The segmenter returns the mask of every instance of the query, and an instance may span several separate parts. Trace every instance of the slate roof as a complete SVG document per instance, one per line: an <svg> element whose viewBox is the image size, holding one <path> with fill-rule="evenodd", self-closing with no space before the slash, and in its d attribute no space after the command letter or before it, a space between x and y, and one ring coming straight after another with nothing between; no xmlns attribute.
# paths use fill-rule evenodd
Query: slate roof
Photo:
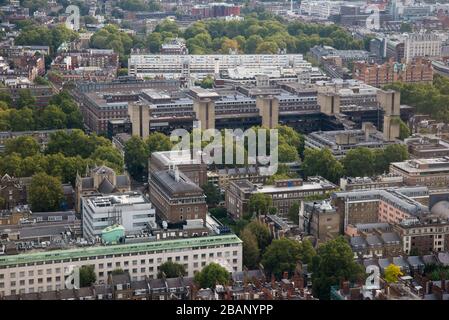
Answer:
<svg viewBox="0 0 449 320"><path fill-rule="evenodd" d="M98 191L103 194L110 194L114 192L115 188L113 184L106 178L99 184Z"/></svg>
<svg viewBox="0 0 449 320"><path fill-rule="evenodd" d="M176 181L171 172L166 170L161 171L157 171L152 174L153 178L159 182L170 194L181 193L203 193L202 189L194 183L186 176L181 172L179 172L179 181Z"/></svg>

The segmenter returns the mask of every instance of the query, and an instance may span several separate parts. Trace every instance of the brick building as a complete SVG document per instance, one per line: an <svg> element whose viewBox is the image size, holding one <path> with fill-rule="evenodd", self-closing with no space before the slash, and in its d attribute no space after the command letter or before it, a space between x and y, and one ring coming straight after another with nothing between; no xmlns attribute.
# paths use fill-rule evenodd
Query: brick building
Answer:
<svg viewBox="0 0 449 320"><path fill-rule="evenodd" d="M403 63L395 62L393 58L390 58L390 60L380 65L376 63L371 63L360 61L354 63L353 71L353 75L355 79L362 81L369 85L379 87L396 82L400 82L413 83L417 82L424 83L431 83L433 80L433 68L430 60L426 60L418 58L408 63Z"/></svg>
<svg viewBox="0 0 449 320"><path fill-rule="evenodd" d="M277 209L279 215L286 215L291 205L298 203L303 199L310 196L321 196L327 193L335 190L336 186L322 177L309 177L307 181L300 179L277 180L274 185L259 185L252 183L248 180L238 180L230 182L229 186L226 191L225 199L226 207L230 215L235 219L241 218L243 214L248 212L249 200L252 194L259 193L265 194L272 198L272 206Z"/></svg>
<svg viewBox="0 0 449 320"><path fill-rule="evenodd" d="M446 188L449 184L449 157L447 156L440 158L418 159L407 160L402 162L395 162L390 164L390 173L403 176L406 185L415 186L417 185L426 186L430 188Z"/></svg>
<svg viewBox="0 0 449 320"><path fill-rule="evenodd" d="M202 189L191 180L182 172L176 167L165 170L151 172L149 187L150 200L155 206L157 215L168 223L173 224L182 224L187 222L187 220L202 220L204 224L206 218L207 210L206 198Z"/></svg>
<svg viewBox="0 0 449 320"><path fill-rule="evenodd" d="M18 205L27 204L27 199L26 186L20 179L12 177L7 174L0 178L0 197L3 201L0 201L0 209L11 209Z"/></svg>

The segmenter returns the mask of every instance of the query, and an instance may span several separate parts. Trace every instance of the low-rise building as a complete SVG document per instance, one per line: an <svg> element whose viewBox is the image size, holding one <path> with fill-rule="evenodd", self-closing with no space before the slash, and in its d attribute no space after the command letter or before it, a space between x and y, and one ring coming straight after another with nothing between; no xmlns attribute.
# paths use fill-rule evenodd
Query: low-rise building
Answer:
<svg viewBox="0 0 449 320"><path fill-rule="evenodd" d="M300 224L303 219L303 229L306 235L314 236L318 243L323 243L336 237L340 234L340 217L335 207L327 200L320 201L304 202L304 212L300 216Z"/></svg>
<svg viewBox="0 0 449 320"><path fill-rule="evenodd" d="M177 225L178 224L184 224L189 220L201 220L203 225L205 223L207 210L206 198L201 188L191 180L175 166L167 170L163 170L151 172L149 187L150 200L154 204L156 211L161 220L165 221L169 224Z"/></svg>
<svg viewBox="0 0 449 320"><path fill-rule="evenodd" d="M437 205L432 208L432 214L424 219L408 219L401 222L394 226L395 229L402 238L403 250L406 254L415 255L422 255L429 254L433 252L449 251L449 206Z"/></svg>
<svg viewBox="0 0 449 320"><path fill-rule="evenodd" d="M162 151L158 152L153 152L148 160L149 176L152 172L164 170L168 170L171 166L175 165L178 169L181 172L193 182L197 185L201 187L207 184L207 164L202 161L198 162L194 158L193 160L190 152L166 151Z"/></svg>
<svg viewBox="0 0 449 320"><path fill-rule="evenodd" d="M360 147L364 147L374 149L380 149L384 148L388 145L397 143L395 140L387 140L382 132L378 131L372 123L366 122L362 124L362 129L329 131L322 131L314 132L306 136L305 142L307 147L318 149L328 148L333 153L335 157L340 158L344 156L349 150Z"/></svg>
<svg viewBox="0 0 449 320"><path fill-rule="evenodd" d="M75 208L77 212L81 212L82 204L82 197L97 195L97 196L118 193L130 192L130 179L127 174L117 175L114 170L106 166L100 166L92 169L86 168L86 172L84 177L78 174L77 173L75 184Z"/></svg>
<svg viewBox="0 0 449 320"><path fill-rule="evenodd" d="M360 190L373 189L379 189L395 187L400 187L404 185L404 180L402 176L390 174L384 174L379 176L369 177L346 177L340 178L340 189L344 191Z"/></svg>
<svg viewBox="0 0 449 320"><path fill-rule="evenodd" d="M426 186L433 189L446 188L449 184L449 156L439 158L419 159L413 159L400 162L394 162L390 164L390 173L403 176L405 184L411 186Z"/></svg>
<svg viewBox="0 0 449 320"><path fill-rule="evenodd" d="M410 137L404 140L408 147L409 154L415 158L429 158L444 157L449 156L449 142L436 136L432 135L421 135L417 134Z"/></svg>
<svg viewBox="0 0 449 320"><path fill-rule="evenodd" d="M265 194L272 198L272 206L277 209L278 214L282 216L287 214L290 207L293 203L298 203L306 197L319 197L336 189L336 186L322 177L309 177L307 181L300 179L279 180L272 185L261 185L252 183L248 180L238 180L230 182L229 186L226 191L225 200L227 210L233 219L238 219L248 212L248 208L249 200L252 194L259 193Z"/></svg>
<svg viewBox="0 0 449 320"><path fill-rule="evenodd" d="M155 216L155 210L152 205L145 196L137 193L129 193L127 194L119 194L97 197L83 197L82 205L83 227L83 233L84 237L90 239L100 237L104 229L115 224L123 225L126 234L137 234L147 229L155 226L156 217Z"/></svg>
<svg viewBox="0 0 449 320"><path fill-rule="evenodd" d="M415 59L408 63L395 62L393 58L389 58L391 59L383 64L371 63L360 61L354 62L353 74L354 78L373 86L380 87L394 82L417 83L431 83L433 80L433 71L432 62L429 60L424 60L420 58Z"/></svg>
<svg viewBox="0 0 449 320"><path fill-rule="evenodd" d="M403 187L401 188L380 189L366 190L360 190L345 192L337 192L332 195L332 203L336 206L340 216L340 229L342 233L349 224L350 225L381 222L398 223L403 220L415 217L420 217L429 214L428 204L429 194L428 188L424 187Z"/></svg>
<svg viewBox="0 0 449 320"><path fill-rule="evenodd" d="M172 240L153 241L118 245L99 245L87 247L76 247L70 249L28 252L14 255L0 255L0 296L44 292L64 289L66 278L74 268L86 265L93 265L97 281L106 283L113 270L120 268L125 272L129 272L133 281L145 279L145 277L156 278L159 266L168 260L184 264L188 277L193 277L195 272L199 271L207 264L222 259L230 266L232 271L242 271L242 241L234 234L228 235L187 238Z"/></svg>

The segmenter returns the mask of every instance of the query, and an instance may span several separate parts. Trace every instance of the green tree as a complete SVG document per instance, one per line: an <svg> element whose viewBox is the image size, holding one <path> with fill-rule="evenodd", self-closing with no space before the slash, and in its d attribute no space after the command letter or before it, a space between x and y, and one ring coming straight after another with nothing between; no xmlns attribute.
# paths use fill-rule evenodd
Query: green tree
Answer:
<svg viewBox="0 0 449 320"><path fill-rule="evenodd" d="M264 214L263 215L267 214L268 210L272 203L272 200L270 196L262 193L255 193L250 196L248 205L249 211L249 212L258 215Z"/></svg>
<svg viewBox="0 0 449 320"><path fill-rule="evenodd" d="M304 264L310 264L312 261L314 256L316 256L316 252L312 244L309 240L303 240L300 244L300 261Z"/></svg>
<svg viewBox="0 0 449 320"><path fill-rule="evenodd" d="M272 239L272 237L268 228L265 224L257 220L254 220L245 226L244 230L249 230L250 233L254 235L256 239L258 244L258 248L263 252L264 252L267 246L271 243Z"/></svg>
<svg viewBox="0 0 449 320"><path fill-rule="evenodd" d="M213 77L209 76L205 77L200 83L200 86L203 88L213 88L214 85L214 81Z"/></svg>
<svg viewBox="0 0 449 320"><path fill-rule="evenodd" d="M170 141L170 137L162 133L158 132L153 132L155 133L151 133L146 139L145 142L147 146L148 154L149 156L152 152L165 151L170 151L173 146L172 142Z"/></svg>
<svg viewBox="0 0 449 320"><path fill-rule="evenodd" d="M122 155L119 150L111 146L99 146L90 156L90 158L96 160L102 160L108 162L109 164L113 164L115 171L120 172L122 171L124 164L124 160Z"/></svg>
<svg viewBox="0 0 449 320"><path fill-rule="evenodd" d="M257 35L251 35L247 40L245 46L245 53L249 54L253 54L255 53L258 46L263 42L263 38L261 36Z"/></svg>
<svg viewBox="0 0 449 320"><path fill-rule="evenodd" d="M5 145L5 154L10 154L15 153L19 154L23 158L32 156L40 152L40 148L38 143L33 137L27 136L19 136L19 137L6 140Z"/></svg>
<svg viewBox="0 0 449 320"><path fill-rule="evenodd" d="M14 131L25 131L34 130L35 126L35 122L32 110L28 108L24 108L20 110L13 109L9 110L9 113L6 119L8 123L11 130Z"/></svg>
<svg viewBox="0 0 449 320"><path fill-rule="evenodd" d="M286 238L281 238L273 241L267 248L265 252L262 257L262 264L264 268L269 274L273 274L276 278L280 279L285 271L291 274L295 271L297 264L300 259L300 245L297 241Z"/></svg>
<svg viewBox="0 0 449 320"><path fill-rule="evenodd" d="M40 76L38 76L34 79L34 83L38 85L48 85L51 83L48 80Z"/></svg>
<svg viewBox="0 0 449 320"><path fill-rule="evenodd" d="M221 194L219 188L218 188L212 183L210 182L205 185L202 186L203 191L206 196L206 201L209 207L214 207L220 203L221 199Z"/></svg>
<svg viewBox="0 0 449 320"><path fill-rule="evenodd" d="M80 283L80 287L89 287L93 284L94 284L96 280L95 267L94 265L85 265L80 267L79 271Z"/></svg>
<svg viewBox="0 0 449 320"><path fill-rule="evenodd" d="M408 127L406 123L401 120L400 121L400 133L399 137L402 141L403 140L409 137L411 134L410 128Z"/></svg>
<svg viewBox="0 0 449 320"><path fill-rule="evenodd" d="M278 52L279 48L275 41L264 41L257 46L256 51L255 53L260 54L275 54Z"/></svg>
<svg viewBox="0 0 449 320"><path fill-rule="evenodd" d="M17 153L13 153L2 157L0 163L0 171L1 175L8 174L14 176L21 176L20 166L22 159Z"/></svg>
<svg viewBox="0 0 449 320"><path fill-rule="evenodd" d="M162 35L160 33L156 32L152 32L147 38L146 41L147 45L152 53L158 53L163 43Z"/></svg>
<svg viewBox="0 0 449 320"><path fill-rule="evenodd" d="M132 177L136 180L140 181L144 181L148 173L147 169L148 163L148 152L147 147L143 140L140 137L134 136L126 142L125 147L125 163L127 170Z"/></svg>
<svg viewBox="0 0 449 320"><path fill-rule="evenodd" d="M330 150L326 148L318 150L319 149L311 149L307 148L304 153L303 170L306 177L318 175L323 177L334 183L338 183L340 178L343 174L343 167L341 163L333 156Z"/></svg>
<svg viewBox="0 0 449 320"><path fill-rule="evenodd" d="M128 56L133 45L133 39L130 35L125 32L121 31L116 25L109 24L104 27L98 31L94 33L90 39L90 44L92 48L105 49L112 49L119 55L121 63L126 64Z"/></svg>
<svg viewBox="0 0 449 320"><path fill-rule="evenodd" d="M339 285L340 281L345 280L354 281L362 279L365 277L363 268L354 260L354 256L351 248L343 237L339 237L325 243L318 247L317 251L317 255L313 257L310 270L312 273L313 295L320 299L326 300L330 299L330 288L334 285Z"/></svg>
<svg viewBox="0 0 449 320"><path fill-rule="evenodd" d="M63 192L61 183L59 179L55 177L50 176L44 173L38 173L32 177L29 192L29 197L32 210L36 212L43 212L59 210L61 203L63 199Z"/></svg>
<svg viewBox="0 0 449 320"><path fill-rule="evenodd" d="M164 274L166 278L173 278L181 276L185 276L187 273L183 265L181 264L170 261L168 261L160 265L159 269L158 278L162 278Z"/></svg>
<svg viewBox="0 0 449 320"><path fill-rule="evenodd" d="M54 105L48 105L43 111L38 120L38 126L43 129L62 129L67 127L67 117L65 113L58 107Z"/></svg>
<svg viewBox="0 0 449 320"><path fill-rule="evenodd" d="M17 102L17 106L19 109L26 108L32 108L35 106L36 102L36 98L34 97L29 89L19 90L19 96Z"/></svg>
<svg viewBox="0 0 449 320"><path fill-rule="evenodd" d="M63 24L60 24L49 29L47 26L41 25L40 26L32 25L25 26L21 31L19 35L15 40L15 45L46 45L51 48L51 52L56 52L57 48L64 42L69 42L74 40L79 36L76 32L69 29Z"/></svg>
<svg viewBox="0 0 449 320"><path fill-rule="evenodd" d="M94 134L90 135L86 135L83 131L77 129L70 131L57 131L51 134L49 142L47 146L46 153L51 154L61 153L65 156L70 157L75 157L79 155L83 158L89 158L96 149L102 146L112 146L111 142L107 139L103 137L100 137Z"/></svg>
<svg viewBox="0 0 449 320"><path fill-rule="evenodd" d="M279 162L287 163L292 162L298 161L299 159L298 151L295 147L295 146L284 143L278 144L278 148Z"/></svg>
<svg viewBox="0 0 449 320"><path fill-rule="evenodd" d="M76 128L83 129L83 119L80 110L75 102L68 92L65 90L57 94L52 97L49 103L51 105L55 105L63 111L66 116L66 128Z"/></svg>
<svg viewBox="0 0 449 320"><path fill-rule="evenodd" d="M4 102L9 106L11 106L13 101L11 96L9 92L7 91L0 91L0 101Z"/></svg>
<svg viewBox="0 0 449 320"><path fill-rule="evenodd" d="M383 150L375 150L374 154L375 160L375 171L378 175L389 171L390 163L395 162L401 162L409 158L408 149L407 151L407 146L398 144L392 144L394 145L389 145Z"/></svg>
<svg viewBox="0 0 449 320"><path fill-rule="evenodd" d="M229 283L229 279L230 275L226 269L220 265L216 263L210 263L201 270L200 272L196 273L194 278L195 282L203 288L215 288L216 284L224 285Z"/></svg>
<svg viewBox="0 0 449 320"><path fill-rule="evenodd" d="M260 259L260 251L257 240L256 236L252 233L250 229L246 228L242 230L239 236L243 242L242 247L243 245L243 264L248 268L256 268Z"/></svg>
<svg viewBox="0 0 449 320"><path fill-rule="evenodd" d="M300 205L298 202L294 202L290 207L288 211L288 218L295 223L298 223L299 219L299 215Z"/></svg>
<svg viewBox="0 0 449 320"><path fill-rule="evenodd" d="M367 148L362 147L360 148L352 149L347 152L346 156L342 159L342 163L344 167L346 176L353 177L368 176L372 176L374 173L375 159L374 154L372 150Z"/></svg>

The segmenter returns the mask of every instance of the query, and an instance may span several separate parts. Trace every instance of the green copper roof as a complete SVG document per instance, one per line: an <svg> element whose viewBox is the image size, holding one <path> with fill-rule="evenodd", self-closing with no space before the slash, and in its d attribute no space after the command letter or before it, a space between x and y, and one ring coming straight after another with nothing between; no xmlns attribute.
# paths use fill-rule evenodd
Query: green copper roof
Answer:
<svg viewBox="0 0 449 320"><path fill-rule="evenodd" d="M77 258L81 258L102 255L109 255L149 251L164 250L174 250L188 248L196 248L206 246L211 246L229 244L238 244L242 242L237 236L233 234L223 235L202 237L190 238L185 238L173 240L163 240L150 242L127 244L120 245L100 246L60 250L46 251L31 253L24 253L16 255L0 256L0 266L50 261L53 260L61 260Z"/></svg>

